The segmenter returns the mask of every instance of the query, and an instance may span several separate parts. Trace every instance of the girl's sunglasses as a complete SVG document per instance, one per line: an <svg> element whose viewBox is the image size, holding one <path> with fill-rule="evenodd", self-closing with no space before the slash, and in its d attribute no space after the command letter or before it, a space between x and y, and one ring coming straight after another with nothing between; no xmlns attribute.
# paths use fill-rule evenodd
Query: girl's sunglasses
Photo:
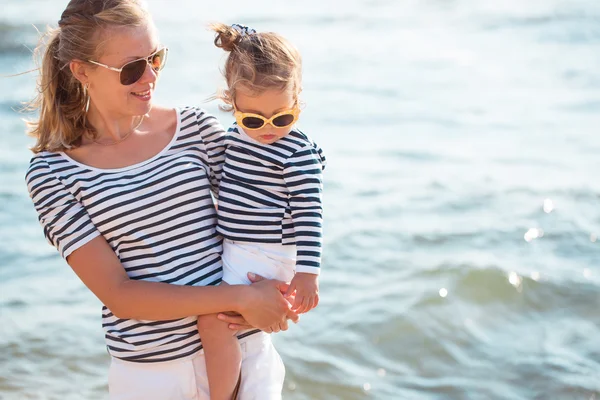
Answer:
<svg viewBox="0 0 600 400"><path fill-rule="evenodd" d="M298 104L297 104L291 109L283 111L274 115L268 119L261 115L252 113L244 113L237 110L235 106L234 107L235 112L234 114L237 124L241 126L242 128L250 130L259 130L267 124L271 124L274 128L285 128L295 123L298 119L300 112Z"/></svg>
<svg viewBox="0 0 600 400"><path fill-rule="evenodd" d="M149 64L154 71L157 72L161 71L164 67L166 63L168 51L168 48L164 47L146 57L131 61L127 63L120 68L111 67L101 63L89 60L88 62L120 73L120 83L123 85L131 85L140 80L146 70L146 66Z"/></svg>

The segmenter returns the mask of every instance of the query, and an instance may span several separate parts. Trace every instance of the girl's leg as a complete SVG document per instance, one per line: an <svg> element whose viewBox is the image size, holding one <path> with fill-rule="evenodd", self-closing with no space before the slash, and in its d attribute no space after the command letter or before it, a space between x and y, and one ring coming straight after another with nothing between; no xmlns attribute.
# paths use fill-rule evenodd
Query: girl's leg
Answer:
<svg viewBox="0 0 600 400"><path fill-rule="evenodd" d="M198 321L198 329L203 345L211 400L231 400L240 379L241 363L242 357L235 331L230 330L227 323L217 319L217 314L209 315L199 316Z"/></svg>
<svg viewBox="0 0 600 400"><path fill-rule="evenodd" d="M239 399L244 400L281 400L285 374L285 368L280 356L271 342L271 335L261 332L240 340L242 352L242 379L239 394Z"/></svg>

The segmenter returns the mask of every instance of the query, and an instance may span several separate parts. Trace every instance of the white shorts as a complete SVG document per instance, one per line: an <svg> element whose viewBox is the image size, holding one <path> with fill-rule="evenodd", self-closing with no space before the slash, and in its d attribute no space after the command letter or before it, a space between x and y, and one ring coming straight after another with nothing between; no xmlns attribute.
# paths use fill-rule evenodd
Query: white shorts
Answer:
<svg viewBox="0 0 600 400"><path fill-rule="evenodd" d="M296 261L296 245L290 245L255 243L237 242L225 239L223 245L223 252L222 256L223 270L223 281L231 285L240 284L249 284L251 283L247 276L247 272L252 272L260 275L268 279L275 279L287 282L291 281L294 276Z"/></svg>
<svg viewBox="0 0 600 400"><path fill-rule="evenodd" d="M209 400L209 390L207 374L203 351L192 358L161 363L139 363L123 361L112 357L109 372L109 396L111 400ZM242 351L242 378L238 398L240 400L281 400L285 371L282 360L271 342L270 335L261 332L239 340Z"/></svg>

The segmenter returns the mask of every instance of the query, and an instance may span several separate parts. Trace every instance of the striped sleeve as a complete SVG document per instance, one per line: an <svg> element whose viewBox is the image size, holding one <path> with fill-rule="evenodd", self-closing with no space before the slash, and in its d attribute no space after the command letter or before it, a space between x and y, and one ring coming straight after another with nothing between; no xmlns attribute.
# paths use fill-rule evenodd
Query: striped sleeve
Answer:
<svg viewBox="0 0 600 400"><path fill-rule="evenodd" d="M289 201L295 234L297 253L296 272L319 274L320 270L322 239L322 174L324 163L324 158L321 150L311 146L304 146L293 154L285 163L283 177L290 194Z"/></svg>
<svg viewBox="0 0 600 400"><path fill-rule="evenodd" d="M42 156L36 156L31 161L26 176L27 187L31 198L38 214L38 218L48 242L57 248L62 257L66 259L71 253L101 234L92 222L86 210L67 189L63 183L54 175L48 162Z"/></svg>
<svg viewBox="0 0 600 400"><path fill-rule="evenodd" d="M219 121L213 116L199 109L197 109L197 116L199 132L205 147L204 155L206 164L209 168L209 178L211 186L211 190L218 200L219 185L221 180L223 169L223 165L225 161L225 130Z"/></svg>

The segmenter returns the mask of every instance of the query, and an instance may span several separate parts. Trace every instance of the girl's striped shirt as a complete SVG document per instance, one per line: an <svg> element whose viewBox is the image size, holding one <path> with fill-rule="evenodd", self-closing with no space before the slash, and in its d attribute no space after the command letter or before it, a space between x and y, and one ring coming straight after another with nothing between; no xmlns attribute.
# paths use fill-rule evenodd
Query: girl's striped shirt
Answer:
<svg viewBox="0 0 600 400"><path fill-rule="evenodd" d="M274 243L297 246L296 272L320 273L322 238L322 174L326 161L322 149L301 131L294 129L286 136L271 144L263 144L250 137L235 123L229 130L226 139L226 156L220 188L218 205L219 231L226 239L243 242Z"/></svg>
<svg viewBox="0 0 600 400"><path fill-rule="evenodd" d="M98 169L76 162L63 153L40 152L32 158L26 177L27 184L47 240L56 247L64 258L97 236L102 235L116 253L131 279L199 286L219 284L222 276L221 256L223 239L216 232L216 213L211 193L217 197L225 153L223 128L215 118L196 108L179 109L176 132L171 141L161 152L150 159L128 167L116 169ZM196 325L196 317L159 321L118 319L105 305L102 310L102 322L109 354L123 360L137 362L162 362L194 355L202 348Z"/></svg>

